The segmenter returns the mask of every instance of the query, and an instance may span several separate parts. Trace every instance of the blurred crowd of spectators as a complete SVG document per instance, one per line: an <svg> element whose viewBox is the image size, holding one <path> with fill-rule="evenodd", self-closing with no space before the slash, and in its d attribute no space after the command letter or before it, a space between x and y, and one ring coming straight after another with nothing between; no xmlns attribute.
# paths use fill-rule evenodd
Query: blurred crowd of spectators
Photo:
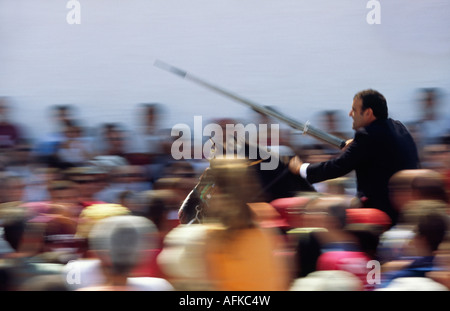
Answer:
<svg viewBox="0 0 450 311"><path fill-rule="evenodd" d="M175 161L170 154L174 137L159 125L161 104L145 104L141 105L143 125L141 133L132 133L119 123L100 123L98 133L87 132L73 113L74 106L53 106L55 132L36 140L29 140L8 114L8 98L0 98L0 290L329 290L424 289L448 290L450 283L450 248L448 242L448 228L450 181L450 121L438 112L439 94L437 89L424 89L420 102L424 117L408 124L419 148L422 168L414 171L402 171L392 177L390 197L402 215L401 222L393 227L381 211L358 208L351 199L354 193L353 175L315 185L318 193L297 195L259 204L245 204L245 193L251 188L243 176L248 173L244 165L219 164L218 193L210 208L215 211L205 224L179 225L178 209L195 185L209 162L205 159ZM306 162L324 161L340 151L280 127L279 142L285 155L301 154ZM323 115L322 129L344 139L351 139L352 133L341 130L339 111L327 111ZM380 274L366 266L372 259L380 264ZM414 276L415 286L404 280ZM258 123L274 120L254 119Z"/></svg>

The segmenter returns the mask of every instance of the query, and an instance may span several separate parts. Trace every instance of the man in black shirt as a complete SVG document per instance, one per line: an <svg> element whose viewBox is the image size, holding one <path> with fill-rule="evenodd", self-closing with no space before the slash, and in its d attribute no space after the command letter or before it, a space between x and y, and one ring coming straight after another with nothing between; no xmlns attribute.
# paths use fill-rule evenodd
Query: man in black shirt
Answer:
<svg viewBox="0 0 450 311"><path fill-rule="evenodd" d="M377 208L387 213L391 217L393 225L397 222L398 212L390 205L388 183L392 175L401 170L419 168L419 161L416 144L407 129L401 122L388 118L387 102L383 95L374 90L370 89L359 92L354 96L352 108L349 115L353 119L354 139L348 141L344 151L337 157L325 162L311 164L302 162L299 157L294 157L290 162L290 169L292 173L299 174L311 183L315 183L343 176L355 170L357 181L357 195L365 207Z"/></svg>

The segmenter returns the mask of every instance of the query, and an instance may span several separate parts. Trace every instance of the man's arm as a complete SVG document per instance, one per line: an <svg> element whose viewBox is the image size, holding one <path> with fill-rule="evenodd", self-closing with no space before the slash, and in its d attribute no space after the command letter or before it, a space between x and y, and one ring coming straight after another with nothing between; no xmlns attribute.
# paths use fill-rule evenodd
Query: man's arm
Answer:
<svg viewBox="0 0 450 311"><path fill-rule="evenodd" d="M309 182L314 183L342 176L350 172L364 159L366 151L368 152L367 134L362 132L355 135L355 139L351 139L346 142L346 145L343 149L343 153L338 157L324 162L311 164L309 163L305 163L297 156L291 159L289 164L289 168L292 173L301 176L309 181Z"/></svg>

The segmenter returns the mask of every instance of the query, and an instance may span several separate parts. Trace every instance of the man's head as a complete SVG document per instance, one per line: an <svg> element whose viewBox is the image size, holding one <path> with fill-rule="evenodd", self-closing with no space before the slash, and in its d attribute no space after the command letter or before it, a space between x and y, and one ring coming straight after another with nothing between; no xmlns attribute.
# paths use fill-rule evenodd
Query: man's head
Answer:
<svg viewBox="0 0 450 311"><path fill-rule="evenodd" d="M134 267L141 263L144 258L144 251L155 248L156 244L156 239L158 231L153 222L142 216L124 215L117 215L106 217L97 221L89 232L89 247L97 254L103 265L106 269L105 272L115 275L123 275L128 276Z"/></svg>
<svg viewBox="0 0 450 311"><path fill-rule="evenodd" d="M57 126L65 127L67 125L74 119L75 115L75 107L69 104L64 104L62 105L56 105L51 107L51 116Z"/></svg>
<svg viewBox="0 0 450 311"><path fill-rule="evenodd" d="M372 89L368 89L357 93L354 97L353 102L352 108L349 115L353 120L353 129L356 130L360 128L368 125L377 119L386 119L388 116L388 111L387 104L386 100L382 94Z"/></svg>
<svg viewBox="0 0 450 311"><path fill-rule="evenodd" d="M9 107L9 99L6 97L0 97L0 121L5 121L8 119Z"/></svg>
<svg viewBox="0 0 450 311"><path fill-rule="evenodd" d="M414 243L416 243L417 247L422 247L426 250L432 253L438 250L439 246L445 239L447 233L448 223L448 217L445 213L441 213L431 210L424 214L420 216L415 232L416 232ZM425 255L429 255L426 252Z"/></svg>

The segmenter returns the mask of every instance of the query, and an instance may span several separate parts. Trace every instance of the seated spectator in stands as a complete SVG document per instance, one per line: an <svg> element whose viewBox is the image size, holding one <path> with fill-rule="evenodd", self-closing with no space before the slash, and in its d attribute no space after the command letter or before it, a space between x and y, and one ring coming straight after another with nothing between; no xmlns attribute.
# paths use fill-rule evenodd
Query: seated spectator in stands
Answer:
<svg viewBox="0 0 450 311"><path fill-rule="evenodd" d="M444 202L448 204L450 201L449 193L447 193L444 176L438 172L433 170L422 170L417 173L411 184L413 198L416 200L435 200Z"/></svg>
<svg viewBox="0 0 450 311"><path fill-rule="evenodd" d="M28 220L28 216L26 208L22 207L19 202L12 202L4 203L0 204L0 257L7 253L11 253L17 251L18 249L24 233L26 224Z"/></svg>
<svg viewBox="0 0 450 311"><path fill-rule="evenodd" d="M27 275L31 276L38 272L34 269L28 270L28 263L57 264L63 264L80 256L83 244L75 236L77 225L77 220L72 215L67 206L55 204L47 204L45 210L34 216L26 213L28 212L25 208L25 215L22 219L23 226L7 227L14 231L10 232L17 235L15 240L15 251L14 258L21 259L23 264L18 267L19 271L24 268ZM17 214L17 208L14 213ZM9 217L11 219L12 212Z"/></svg>
<svg viewBox="0 0 450 311"><path fill-rule="evenodd" d="M33 155L33 146L31 142L25 139L21 139L15 142L17 143L11 149L8 153L6 168L7 172L12 172L23 177L27 178L32 175L32 171L33 167L37 164Z"/></svg>
<svg viewBox="0 0 450 311"><path fill-rule="evenodd" d="M81 212L83 208L79 203L76 189L74 183L70 181L66 180L56 180L51 182L49 186L50 200L49 204L55 205L59 205L66 206L68 210L70 217L77 218Z"/></svg>
<svg viewBox="0 0 450 311"><path fill-rule="evenodd" d="M101 169L91 165L92 166L88 166L76 167L65 171L65 174L68 178L73 184L77 193L78 204L84 207L94 204L107 203L102 201L97 200L96 195L105 188L107 183L106 180L108 174Z"/></svg>
<svg viewBox="0 0 450 311"><path fill-rule="evenodd" d="M68 123L64 130L64 137L58 146L56 150L56 156L60 166L62 169L86 165L91 158L93 157L94 153L91 144L85 135L83 131L82 127L73 122Z"/></svg>
<svg viewBox="0 0 450 311"><path fill-rule="evenodd" d="M172 153L172 148L173 144L176 140L181 139L181 136L172 136L172 132L173 130L169 128L161 130L161 135L162 139L161 144L161 152L152 156L151 159L151 163L146 166L149 172L149 176L153 182L161 178L165 177L166 168L170 168L173 164L180 161L174 159Z"/></svg>
<svg viewBox="0 0 450 311"><path fill-rule="evenodd" d="M331 196L322 196L312 200L306 205L303 211L303 230L299 230L295 233L297 241L296 248L296 277L303 277L317 270L317 259L324 253L328 251L359 251L360 249L357 238L345 229L347 222L347 211L350 203L346 197L333 195Z"/></svg>
<svg viewBox="0 0 450 311"><path fill-rule="evenodd" d="M57 164L55 159L57 148L61 142L65 140L65 136L64 131L67 125L73 123L76 119L76 107L72 105L65 104L63 105L57 105L51 106L48 113L49 113L50 118L49 122L52 127L49 132L43 137L37 141L36 148L36 156L43 162L51 166L53 166Z"/></svg>
<svg viewBox="0 0 450 311"><path fill-rule="evenodd" d="M73 284L70 290L97 291L168 291L173 290L172 285L164 279L152 277L132 277L131 272L143 260L143 251L147 249L152 249L155 245L156 232L157 230L151 221L143 217L127 215L119 215L117 216L107 216L97 221L90 229L88 235L90 252L94 256L92 260L79 260L71 263L66 267L65 275L70 278L75 269L80 275L80 280L79 284Z"/></svg>
<svg viewBox="0 0 450 311"><path fill-rule="evenodd" d="M0 178L1 183L3 187L0 187L0 203L8 203L15 202L16 205L23 203L25 184L24 178L18 175L8 173L4 173Z"/></svg>
<svg viewBox="0 0 450 311"><path fill-rule="evenodd" d="M413 230L417 223L417 218L410 215L416 215L423 212L423 208L430 209L437 208L442 209L446 209L448 205L448 199L442 177L439 173L428 169L420 169L418 170L405 170L398 172L391 177L389 184L391 202L400 214L399 223L381 235L378 250L379 260L383 263L395 260L405 255L406 247L414 236Z"/></svg>
<svg viewBox="0 0 450 311"><path fill-rule="evenodd" d="M292 291L363 291L363 284L359 278L352 273L346 271L340 270L324 270L322 271L315 271L310 273L306 276L301 278L297 278L292 284L289 290Z"/></svg>
<svg viewBox="0 0 450 311"><path fill-rule="evenodd" d="M6 97L0 97L0 150L3 151L13 148L20 139L25 138L24 136L23 129L17 124L10 120L9 112L10 106L10 100Z"/></svg>
<svg viewBox="0 0 450 311"><path fill-rule="evenodd" d="M97 193L95 197L97 200L109 203L118 203L120 198L120 193L127 190L135 192L139 192L153 189L153 186L151 182L147 181L145 173L145 169L139 165L121 165L113 168L109 177L109 182L104 189Z"/></svg>
<svg viewBox="0 0 450 311"><path fill-rule="evenodd" d="M156 157L162 153L162 146L163 140L161 124L162 119L163 115L163 105L158 103L144 103L139 106L139 116L142 120L142 127L140 131L140 139L143 146L143 152L147 154L151 157L152 161L156 159Z"/></svg>
<svg viewBox="0 0 450 311"><path fill-rule="evenodd" d="M424 206L421 214L419 214L414 236L412 240L411 250L412 256L401 258L402 261L393 262L395 265L388 263L383 266L382 281L380 288L387 287L395 278L416 277L426 277L426 273L433 271L439 267L436 266L435 259L436 252L439 248L440 244L444 241L448 233L449 215L445 212L434 210L426 210L426 207Z"/></svg>
<svg viewBox="0 0 450 311"><path fill-rule="evenodd" d="M118 204L119 204L131 210L131 208L135 207L135 202L134 202L137 198L136 199L137 194L133 191L129 190L124 190L118 193Z"/></svg>
<svg viewBox="0 0 450 311"><path fill-rule="evenodd" d="M435 257L434 261L436 266L436 269L427 273L426 277L431 279L441 284L447 288L447 290L450 290L450 239L446 238L439 246L439 250L435 253Z"/></svg>
<svg viewBox="0 0 450 311"><path fill-rule="evenodd" d="M448 180L450 169L450 144L447 140L449 138L442 138L436 143L427 145L423 148L422 153L422 167L438 172ZM447 136L450 137L450 134Z"/></svg>
<svg viewBox="0 0 450 311"><path fill-rule="evenodd" d="M349 208L347 211L347 220L346 231L354 235L358 239L360 250L371 259L375 260L379 260L379 244L381 235L391 228L391 218L384 212L378 209L372 208Z"/></svg>
<svg viewBox="0 0 450 311"><path fill-rule="evenodd" d="M419 137L417 142L419 149L423 149L427 145L438 143L439 139L450 132L449 116L445 115L442 89L437 88L423 88L418 90L418 103L420 110L420 115L415 123L418 128Z"/></svg>
<svg viewBox="0 0 450 311"><path fill-rule="evenodd" d="M33 151L33 146L31 142L27 140L21 139L17 143L13 149L9 152L7 165L4 170L9 174L16 175L22 177L25 184L24 194L22 200L26 202L39 201L43 201L48 199L47 185L48 177L46 172L53 170L45 166L47 164L39 162Z"/></svg>
<svg viewBox="0 0 450 311"><path fill-rule="evenodd" d="M442 284L428 277L400 277L396 278L385 287L383 288L376 289L376 291L395 291L404 292L425 291L430 291L434 292L439 291L447 291L450 289Z"/></svg>
<svg viewBox="0 0 450 311"><path fill-rule="evenodd" d="M119 156L127 160L128 164L139 164L134 162L135 160L135 156L133 156L139 152L133 141L134 135L121 124L119 123L105 123L101 125L96 150L96 155L107 156Z"/></svg>
<svg viewBox="0 0 450 311"><path fill-rule="evenodd" d="M179 225L178 214L179 201L173 191L169 190L157 189L159 190L150 190L137 193L129 191L125 191L122 193L125 198L125 204L121 204L129 209L133 215L142 216L147 218L155 225L158 230L158 236L155 248L145 251L148 255L146 260L140 265L133 270L133 275L140 276L149 276L166 278L166 276L158 264L157 259L163 247L163 242L167 234L173 229Z"/></svg>
<svg viewBox="0 0 450 311"><path fill-rule="evenodd" d="M340 138L345 141L351 138L354 135L350 132L346 132L344 129L345 119L346 113L340 110L324 110L319 113L319 120L320 128L325 131L325 132ZM335 154L339 153L339 149L335 148L328 144L318 142L324 149L324 153L329 154Z"/></svg>
<svg viewBox="0 0 450 311"><path fill-rule="evenodd" d="M8 173L0 179L1 188L0 186L0 198L1 202L0 207L0 229L3 225L4 234L4 238L16 252L19 248L20 244L23 237L28 220L32 217L28 209L25 205L23 199L24 198L25 186L24 178L20 176L14 175Z"/></svg>
<svg viewBox="0 0 450 311"><path fill-rule="evenodd" d="M47 214L55 205L63 207L68 214L66 216L76 219L84 207L80 204L78 200L76 191L75 186L72 182L64 179L49 180L48 187L49 199L44 201L34 202L27 202L22 204L23 207L25 207L30 218L39 216L42 214Z"/></svg>

